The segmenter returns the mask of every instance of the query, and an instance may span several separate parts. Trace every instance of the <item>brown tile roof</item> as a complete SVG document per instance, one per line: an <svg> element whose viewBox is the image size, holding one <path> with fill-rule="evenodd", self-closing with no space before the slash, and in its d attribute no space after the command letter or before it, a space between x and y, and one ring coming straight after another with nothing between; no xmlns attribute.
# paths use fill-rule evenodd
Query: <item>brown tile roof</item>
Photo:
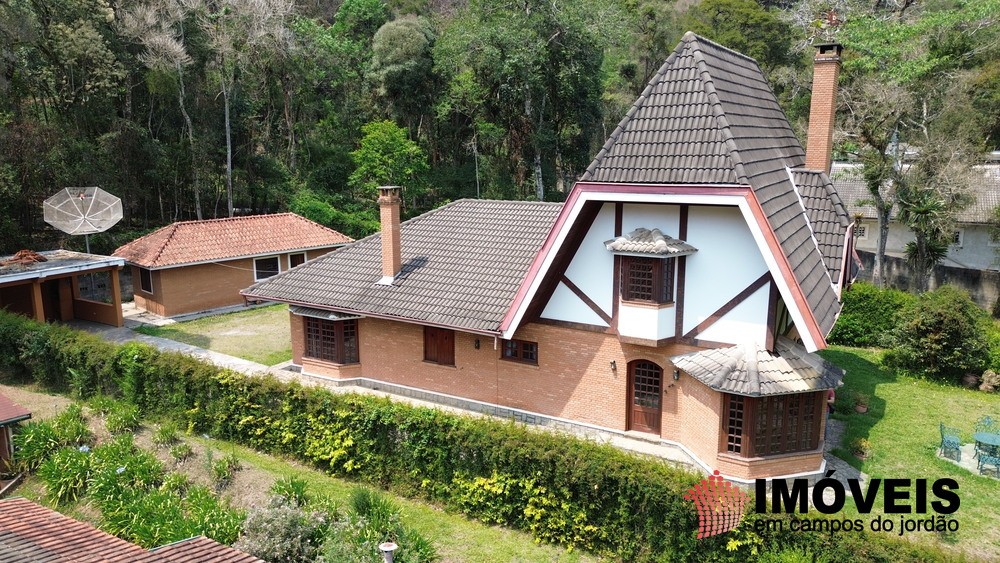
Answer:
<svg viewBox="0 0 1000 563"><path fill-rule="evenodd" d="M846 232L852 220L837 191L826 174L818 171L794 170L793 177L806 211L813 234L832 279L838 280L841 270Z"/></svg>
<svg viewBox="0 0 1000 563"><path fill-rule="evenodd" d="M176 222L119 247L113 255L124 259L130 263L149 268L160 268L194 263L224 260L311 248L331 247L352 242L350 237L292 213L248 216L209 220Z"/></svg>
<svg viewBox="0 0 1000 563"><path fill-rule="evenodd" d="M974 224L989 224L993 215L993 210L1000 205L1000 164L974 165L975 180L972 184L972 193L974 200L970 206L958 212L957 219L959 223ZM869 203L871 198L861 175L861 165L856 163L833 163L831 176L832 181L851 215L858 215L867 219L876 219L874 206ZM893 218L898 210L894 208L892 214Z"/></svg>
<svg viewBox="0 0 1000 563"><path fill-rule="evenodd" d="M0 499L0 560L6 563L91 562L115 562L130 563L141 560L149 554L145 549L101 531L87 524L68 517L23 498Z"/></svg>
<svg viewBox="0 0 1000 563"><path fill-rule="evenodd" d="M196 537L153 549L150 553L148 561L157 561L173 563L264 563L264 561L246 553L224 545L205 537Z"/></svg>
<svg viewBox="0 0 1000 563"><path fill-rule="evenodd" d="M630 254L668 256L682 256L696 253L697 249L687 243L665 235L657 228L651 230L646 228L638 228L627 234L605 242L606 249L621 254Z"/></svg>
<svg viewBox="0 0 1000 563"><path fill-rule="evenodd" d="M747 344L708 350L672 357L671 361L679 369L718 391L747 396L761 396L797 393L837 388L845 372L815 354L809 353L801 346L785 338L779 338L774 353L768 351L758 344Z"/></svg>
<svg viewBox="0 0 1000 563"><path fill-rule="evenodd" d="M23 498L0 499L0 563L152 563L156 562L177 563L263 563L262 560L204 537L197 537L167 545L150 551L104 532Z"/></svg>
<svg viewBox="0 0 1000 563"><path fill-rule="evenodd" d="M381 279L381 234L375 234L299 267L256 284L241 292L254 298L292 303L309 307L359 313L489 333L498 333L500 325L533 260L540 249L562 206L557 203L480 200L458 200L401 224L402 270L391 286L375 284Z"/></svg>
<svg viewBox="0 0 1000 563"><path fill-rule="evenodd" d="M612 183L692 184L739 184L751 187L791 267L794 276L823 334L829 333L841 306L821 254L813 242L808 220L786 169L804 166L804 152L755 60L688 32L656 74L583 175L582 181Z"/></svg>
<svg viewBox="0 0 1000 563"><path fill-rule="evenodd" d="M18 421L30 418L32 413L27 409L14 402L0 393L0 425L4 425Z"/></svg>

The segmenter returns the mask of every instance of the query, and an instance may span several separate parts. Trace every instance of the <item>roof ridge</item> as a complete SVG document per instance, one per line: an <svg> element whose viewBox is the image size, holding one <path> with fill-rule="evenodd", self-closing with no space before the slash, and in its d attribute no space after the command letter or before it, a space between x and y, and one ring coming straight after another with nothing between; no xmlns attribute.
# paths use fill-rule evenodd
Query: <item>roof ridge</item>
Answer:
<svg viewBox="0 0 1000 563"><path fill-rule="evenodd" d="M749 56L705 37L697 34L692 31L687 31L682 38L682 41L702 44L703 43L734 55L745 60L752 62L759 67L756 60Z"/></svg>
<svg viewBox="0 0 1000 563"><path fill-rule="evenodd" d="M149 261L150 264L155 264L163 254L167 247L173 239L177 232L178 228L178 223L173 223L166 227L170 229L170 231L163 243L159 248L152 260Z"/></svg>
<svg viewBox="0 0 1000 563"><path fill-rule="evenodd" d="M672 65L681 52L687 47L683 40L674 49L664 62L648 81L646 86L609 136L605 143L595 156L579 181L588 181L593 175L594 171L600 167L600 163L610 150L614 146L625 129L626 125L633 119L634 115L645 102L658 83L658 78L664 74L668 66Z"/></svg>
<svg viewBox="0 0 1000 563"><path fill-rule="evenodd" d="M698 69L698 76L709 99L714 116L725 143L730 150L727 156L731 162L738 181L751 184L744 164L740 154L740 150L733 134L719 95L715 88L714 81L707 62L699 47L691 51ZM688 40L688 42L697 44L697 42ZM699 37L692 33L692 37Z"/></svg>

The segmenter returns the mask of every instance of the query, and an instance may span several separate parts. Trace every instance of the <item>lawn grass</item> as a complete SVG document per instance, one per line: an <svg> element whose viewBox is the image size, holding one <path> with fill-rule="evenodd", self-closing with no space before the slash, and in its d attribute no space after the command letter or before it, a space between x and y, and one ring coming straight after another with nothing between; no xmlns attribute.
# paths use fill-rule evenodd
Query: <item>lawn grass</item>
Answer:
<svg viewBox="0 0 1000 563"><path fill-rule="evenodd" d="M160 327L145 325L134 330L143 334L170 339L270 366L290 360L292 356L287 306L279 304L231 313L209 316Z"/></svg>
<svg viewBox="0 0 1000 563"><path fill-rule="evenodd" d="M940 440L939 423L961 429L963 443L971 442L972 428L977 418L984 414L1000 415L1000 394L992 394L899 375L878 367L879 351L841 347L832 347L820 354L846 370L845 385L839 391L836 417L846 424L842 445L835 453L873 478L926 478L930 482L943 477L952 477L959 483L960 509L951 516L959 522L959 531L952 537L917 531L907 535L920 541L939 542L978 558L1000 561L1000 480L975 474L938 457L936 451ZM850 444L860 437L871 442L871 454L863 461L851 455ZM862 392L870 398L868 413L860 414L853 412L853 392ZM859 517L853 503L847 502L847 517ZM866 519L874 518L874 514L860 516ZM899 515L892 518L898 523Z"/></svg>

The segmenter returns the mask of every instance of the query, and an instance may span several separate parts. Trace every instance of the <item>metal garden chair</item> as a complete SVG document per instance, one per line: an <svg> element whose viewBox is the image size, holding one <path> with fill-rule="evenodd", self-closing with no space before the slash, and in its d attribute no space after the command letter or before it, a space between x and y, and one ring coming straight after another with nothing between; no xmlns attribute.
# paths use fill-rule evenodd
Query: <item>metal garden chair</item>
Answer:
<svg viewBox="0 0 1000 563"><path fill-rule="evenodd" d="M974 429L974 434L986 433L989 434L1000 434L1000 421L989 415L983 415L976 421ZM975 444L975 451L974 458L978 457L985 452L996 457L1000 452L997 452L995 447L982 443L977 440Z"/></svg>
<svg viewBox="0 0 1000 563"><path fill-rule="evenodd" d="M951 458L959 462L961 459L961 446L960 433L958 429L945 426L943 423L940 423L941 440L940 445L941 455L947 457L954 456Z"/></svg>

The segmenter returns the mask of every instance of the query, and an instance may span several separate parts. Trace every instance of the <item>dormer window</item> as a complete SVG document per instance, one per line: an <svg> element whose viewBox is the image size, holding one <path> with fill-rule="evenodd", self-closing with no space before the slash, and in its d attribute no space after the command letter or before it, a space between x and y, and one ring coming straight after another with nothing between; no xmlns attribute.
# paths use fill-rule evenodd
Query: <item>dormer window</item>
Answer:
<svg viewBox="0 0 1000 563"><path fill-rule="evenodd" d="M662 304L674 302L674 285L676 262L675 258L652 258L633 256L623 256L622 260L623 282L621 286L621 296L623 300Z"/></svg>
<svg viewBox="0 0 1000 563"><path fill-rule="evenodd" d="M673 303L675 298L675 275L677 264L677 257L691 255L698 250L686 242L665 235L658 229L638 228L627 234L605 242L606 248L621 257L622 276L621 283L621 297L623 301L630 302L661 304Z"/></svg>

